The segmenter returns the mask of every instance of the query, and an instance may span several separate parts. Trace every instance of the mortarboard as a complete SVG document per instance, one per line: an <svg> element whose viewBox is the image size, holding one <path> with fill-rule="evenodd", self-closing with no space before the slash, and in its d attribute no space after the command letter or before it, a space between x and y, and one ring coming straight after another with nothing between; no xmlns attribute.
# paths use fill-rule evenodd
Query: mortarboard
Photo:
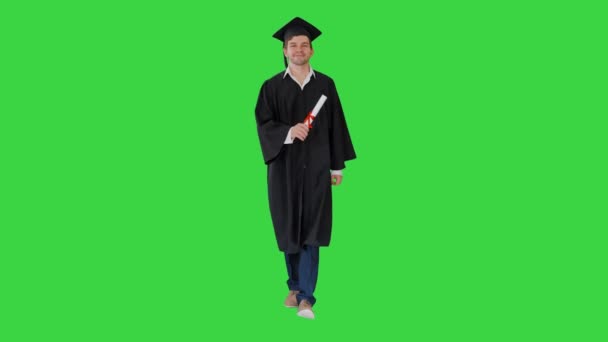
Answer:
<svg viewBox="0 0 608 342"><path fill-rule="evenodd" d="M287 36L292 34L299 35L304 35L308 36L311 42L319 36L321 35L321 31L314 26L303 19L298 17L295 17L276 32L273 37L283 42ZM284 63L287 68L287 61L284 56Z"/></svg>

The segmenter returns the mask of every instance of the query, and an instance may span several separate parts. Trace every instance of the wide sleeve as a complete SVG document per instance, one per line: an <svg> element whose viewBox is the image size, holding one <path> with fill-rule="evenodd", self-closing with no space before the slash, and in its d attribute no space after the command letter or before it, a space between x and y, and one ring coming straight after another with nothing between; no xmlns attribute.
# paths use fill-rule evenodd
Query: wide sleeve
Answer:
<svg viewBox="0 0 608 342"><path fill-rule="evenodd" d="M336 87L334 82L330 79L328 99L331 98L330 104L331 104L330 112L331 110L330 135L329 139L330 143L330 168L333 170L341 170L345 168L345 162L356 158L356 154L350 137L344 114Z"/></svg>
<svg viewBox="0 0 608 342"><path fill-rule="evenodd" d="M282 123L277 120L278 114L275 104L276 96L267 80L262 86L259 95L255 111L256 118L257 130L265 163L268 164L278 156L282 150L288 133L291 127L289 125Z"/></svg>

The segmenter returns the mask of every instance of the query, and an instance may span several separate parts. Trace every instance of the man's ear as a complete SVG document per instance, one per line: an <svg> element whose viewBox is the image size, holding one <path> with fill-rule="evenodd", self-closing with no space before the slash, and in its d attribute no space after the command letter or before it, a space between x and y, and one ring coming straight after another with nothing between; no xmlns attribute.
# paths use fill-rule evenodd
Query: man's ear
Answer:
<svg viewBox="0 0 608 342"><path fill-rule="evenodd" d="M283 51L283 53L285 57L289 57L287 55L287 50L284 46Z"/></svg>

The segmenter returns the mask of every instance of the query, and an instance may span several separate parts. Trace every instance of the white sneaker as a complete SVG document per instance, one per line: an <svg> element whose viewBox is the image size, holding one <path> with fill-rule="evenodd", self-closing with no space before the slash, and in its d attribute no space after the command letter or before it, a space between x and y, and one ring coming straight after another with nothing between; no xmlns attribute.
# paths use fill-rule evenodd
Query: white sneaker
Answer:
<svg viewBox="0 0 608 342"><path fill-rule="evenodd" d="M306 300L302 300L299 305L298 307L298 311L297 315L301 317L309 319L313 319L315 318L314 314L312 310L312 305Z"/></svg>

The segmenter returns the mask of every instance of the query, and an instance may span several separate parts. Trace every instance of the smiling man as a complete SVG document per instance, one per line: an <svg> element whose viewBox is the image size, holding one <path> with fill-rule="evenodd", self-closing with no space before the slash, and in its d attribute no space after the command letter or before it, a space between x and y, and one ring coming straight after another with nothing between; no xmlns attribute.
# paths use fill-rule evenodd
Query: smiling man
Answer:
<svg viewBox="0 0 608 342"><path fill-rule="evenodd" d="M317 28L300 18L294 18L272 36L283 42L283 52L286 69L265 82L260 91L255 111L258 134L264 160L267 166L268 197L275 235L280 251L284 252L288 276L287 282L289 293L285 301L286 307L297 307L299 316L313 319L314 315L312 308L316 301L314 294L317 282L319 259L319 246L329 246L332 229L332 185L336 186L342 183L345 162L356 157L336 87L333 80L323 73L313 70L309 62L314 53L312 43L321 33Z"/></svg>

